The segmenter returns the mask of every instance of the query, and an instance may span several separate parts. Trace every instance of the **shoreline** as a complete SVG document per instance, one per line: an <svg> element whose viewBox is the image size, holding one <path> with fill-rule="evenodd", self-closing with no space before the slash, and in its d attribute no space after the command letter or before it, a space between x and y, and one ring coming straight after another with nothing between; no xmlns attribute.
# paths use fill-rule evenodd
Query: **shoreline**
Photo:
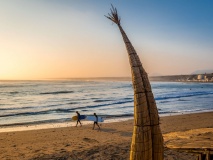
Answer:
<svg viewBox="0 0 213 160"><path fill-rule="evenodd" d="M49 129L56 128L71 127L75 126L76 122L77 121L72 121L70 118L70 121L60 122L55 123L55 122L44 123L40 123L26 124L20 125L4 126L0 126L0 133L11 132L16 132L36 130ZM108 123L121 122L125 121L132 120L134 119L133 114L132 116L116 117L104 118L104 122L100 122L103 124ZM159 114L159 117L175 116L182 115L186 115L200 113L205 113L212 112L213 114L213 110L208 110L204 111L189 112L181 113L171 113ZM82 120L82 123L85 125L89 125L94 123L92 121L88 121Z"/></svg>
<svg viewBox="0 0 213 160"><path fill-rule="evenodd" d="M67 127L43 129L37 130L21 131L0 133L0 159L21 159L25 160L34 159L38 160L51 159L74 159L78 160L87 159L128 159L133 129L133 119L124 121L109 123L102 123L100 133L97 129L93 130L92 129L93 124L84 125L81 127ZM180 151L176 151L169 149L172 147L184 148L184 146L189 147L193 144L194 147L204 147L209 146L213 148L213 112L185 114L160 117L160 125L164 140L165 147L170 147L165 149L165 160L173 159L184 160L191 160L195 159L193 154Z"/></svg>
<svg viewBox="0 0 213 160"><path fill-rule="evenodd" d="M12 126L0 127L0 133L15 132L29 131L34 130L52 129L54 129L68 127L74 127L76 125L76 121L67 121L69 122L53 123L36 124L30 125L24 125ZM130 119L134 119L131 117L126 117L124 118L116 118L108 119L103 122L101 122L101 124L105 123L109 123L120 122L126 121ZM88 125L93 124L93 121L84 121L82 120L83 125Z"/></svg>

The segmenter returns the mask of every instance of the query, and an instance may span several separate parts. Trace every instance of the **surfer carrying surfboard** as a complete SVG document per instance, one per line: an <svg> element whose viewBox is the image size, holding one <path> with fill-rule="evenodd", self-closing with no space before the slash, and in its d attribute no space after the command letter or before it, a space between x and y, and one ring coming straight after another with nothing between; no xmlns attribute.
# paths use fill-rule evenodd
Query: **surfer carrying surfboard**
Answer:
<svg viewBox="0 0 213 160"><path fill-rule="evenodd" d="M95 127L96 124L98 127L100 131L100 127L98 123L98 117L95 112L94 115L96 117L96 121L95 119L93 126L93 131Z"/></svg>
<svg viewBox="0 0 213 160"><path fill-rule="evenodd" d="M76 110L77 118L76 128L79 122L82 127L82 123L80 121L80 117L81 117L79 112L77 111Z"/></svg>

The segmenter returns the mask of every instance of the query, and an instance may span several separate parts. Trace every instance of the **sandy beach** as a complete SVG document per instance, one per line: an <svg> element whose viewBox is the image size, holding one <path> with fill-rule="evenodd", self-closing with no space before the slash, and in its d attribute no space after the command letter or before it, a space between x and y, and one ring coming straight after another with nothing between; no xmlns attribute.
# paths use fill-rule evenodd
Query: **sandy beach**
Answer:
<svg viewBox="0 0 213 160"><path fill-rule="evenodd" d="M101 123L101 131L96 130L92 130L92 124L84 125L81 127L68 127L45 129L27 131L11 132L0 133L0 160L27 159L93 159L98 159L102 160L113 159L129 159L129 153L133 127L133 119L121 122L107 123ZM193 146L199 148L206 147L213 148L213 112L208 112L204 113L199 113L162 117L160 118L161 128L164 138L165 147L174 148L181 148ZM165 160L171 160L175 159L182 160L191 160L196 159L195 155L181 151L165 148Z"/></svg>

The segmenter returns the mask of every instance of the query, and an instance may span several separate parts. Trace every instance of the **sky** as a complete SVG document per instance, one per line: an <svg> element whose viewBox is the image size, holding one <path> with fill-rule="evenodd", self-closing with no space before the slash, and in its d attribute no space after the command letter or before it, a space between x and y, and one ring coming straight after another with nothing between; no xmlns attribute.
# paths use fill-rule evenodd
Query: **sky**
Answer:
<svg viewBox="0 0 213 160"><path fill-rule="evenodd" d="M96 0L0 0L0 80L29 80L59 78L75 78L98 77L130 77L131 73L126 49L118 27L105 17L110 12L111 4L116 7L121 18L121 24L140 58L143 65L149 76L160 75L190 74L196 70L213 70L213 1L209 0L121 0L106 0L104 1Z"/></svg>

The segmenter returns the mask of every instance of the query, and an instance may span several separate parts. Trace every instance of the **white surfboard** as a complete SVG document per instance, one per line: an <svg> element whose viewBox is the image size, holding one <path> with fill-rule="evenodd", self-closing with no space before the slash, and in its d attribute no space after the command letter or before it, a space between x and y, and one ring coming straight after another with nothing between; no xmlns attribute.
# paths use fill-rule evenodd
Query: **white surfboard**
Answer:
<svg viewBox="0 0 213 160"><path fill-rule="evenodd" d="M91 121L96 121L96 117L94 116L86 116L86 120ZM104 119L103 118L98 116L98 122L104 122Z"/></svg>

